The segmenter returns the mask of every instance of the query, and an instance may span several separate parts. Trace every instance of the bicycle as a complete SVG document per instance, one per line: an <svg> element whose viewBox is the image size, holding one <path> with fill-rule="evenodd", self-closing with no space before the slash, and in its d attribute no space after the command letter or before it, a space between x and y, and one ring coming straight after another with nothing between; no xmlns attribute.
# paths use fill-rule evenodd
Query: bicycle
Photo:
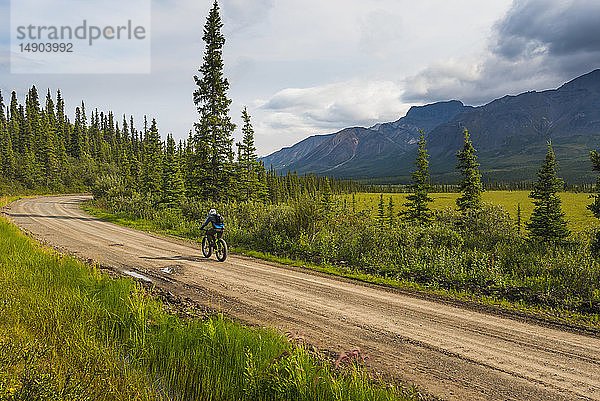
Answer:
<svg viewBox="0 0 600 401"><path fill-rule="evenodd" d="M223 238L217 238L216 243L210 243L209 237L205 234L202 240L202 253L205 258L209 258L212 254L214 248L216 259L221 262L225 261L227 257L228 252L228 248L227 244Z"/></svg>

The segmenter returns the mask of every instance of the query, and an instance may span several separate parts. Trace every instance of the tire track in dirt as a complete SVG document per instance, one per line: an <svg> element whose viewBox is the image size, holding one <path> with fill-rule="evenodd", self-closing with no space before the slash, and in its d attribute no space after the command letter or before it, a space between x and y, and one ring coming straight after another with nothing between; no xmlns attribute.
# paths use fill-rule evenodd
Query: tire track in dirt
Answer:
<svg viewBox="0 0 600 401"><path fill-rule="evenodd" d="M9 204L5 211L15 224L49 245L85 260L89 259L122 272L128 270L147 275L154 283L168 291L191 298L205 306L223 311L231 316L250 323L303 333L307 340L318 348L341 352L357 347L370 356L372 367L410 383L415 383L430 392L452 400L600 400L600 338L529 323L437 302L373 286L231 254L225 264L202 258L198 244L125 228L86 215L78 206L87 196L73 195L24 199ZM165 273L162 269L176 266L176 274Z"/></svg>

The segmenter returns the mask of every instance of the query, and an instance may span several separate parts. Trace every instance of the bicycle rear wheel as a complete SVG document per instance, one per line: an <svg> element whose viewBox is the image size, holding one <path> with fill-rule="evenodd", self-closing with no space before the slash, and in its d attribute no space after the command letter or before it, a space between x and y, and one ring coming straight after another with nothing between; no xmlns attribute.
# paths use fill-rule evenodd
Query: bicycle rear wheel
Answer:
<svg viewBox="0 0 600 401"><path fill-rule="evenodd" d="M227 257L228 252L228 248L226 243L223 239L219 239L217 242L217 246L215 252L218 261L223 262Z"/></svg>
<svg viewBox="0 0 600 401"><path fill-rule="evenodd" d="M210 245L210 243L207 236L204 236L202 239L202 253L205 258L206 258L210 257L212 253L212 249Z"/></svg>

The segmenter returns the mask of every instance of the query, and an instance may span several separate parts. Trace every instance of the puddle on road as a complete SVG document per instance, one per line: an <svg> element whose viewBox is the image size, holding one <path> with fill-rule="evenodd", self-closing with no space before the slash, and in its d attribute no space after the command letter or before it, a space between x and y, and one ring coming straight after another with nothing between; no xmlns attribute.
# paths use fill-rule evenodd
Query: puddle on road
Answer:
<svg viewBox="0 0 600 401"><path fill-rule="evenodd" d="M146 276L144 275L133 271L125 270L124 273L133 277L136 278L150 282L152 282L152 280Z"/></svg>
<svg viewBox="0 0 600 401"><path fill-rule="evenodd" d="M179 272L182 267L181 265L169 265L171 266L166 266L160 269L161 272L168 274L175 274Z"/></svg>

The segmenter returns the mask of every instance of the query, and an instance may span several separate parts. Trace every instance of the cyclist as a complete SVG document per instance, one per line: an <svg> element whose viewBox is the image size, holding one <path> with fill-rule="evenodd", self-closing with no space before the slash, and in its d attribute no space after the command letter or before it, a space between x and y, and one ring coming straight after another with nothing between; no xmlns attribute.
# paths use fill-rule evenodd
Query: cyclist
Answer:
<svg viewBox="0 0 600 401"><path fill-rule="evenodd" d="M223 219L221 215L217 213L215 209L210 209L208 216L203 224L200 229L202 229L210 223L211 227L206 231L207 236L212 247L215 247L215 239L214 237L216 233L218 239L222 239L224 228L224 223Z"/></svg>

